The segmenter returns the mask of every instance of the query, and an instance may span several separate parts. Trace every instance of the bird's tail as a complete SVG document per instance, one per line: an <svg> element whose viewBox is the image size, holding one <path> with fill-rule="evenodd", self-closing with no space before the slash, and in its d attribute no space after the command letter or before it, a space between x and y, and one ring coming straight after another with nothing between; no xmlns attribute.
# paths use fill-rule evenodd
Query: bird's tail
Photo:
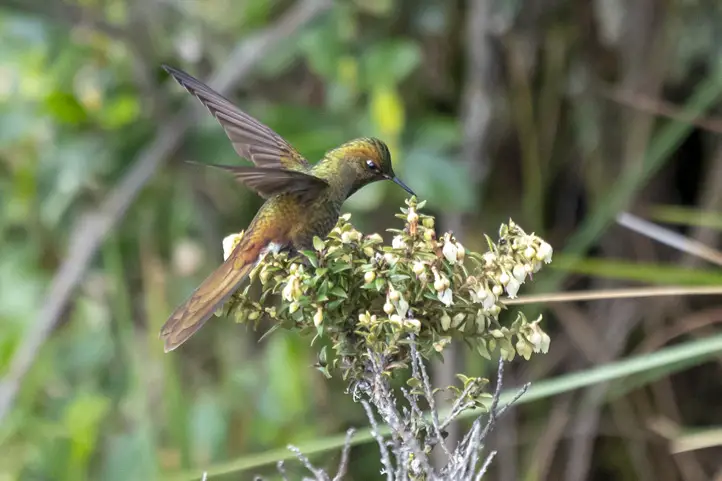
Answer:
<svg viewBox="0 0 722 481"><path fill-rule="evenodd" d="M261 248L257 244L244 242L247 236L236 247L224 263L205 279L186 301L173 312L160 330L160 338L163 339L165 352L173 350L182 344L201 328L219 306L223 304L236 290L257 263L261 256Z"/></svg>

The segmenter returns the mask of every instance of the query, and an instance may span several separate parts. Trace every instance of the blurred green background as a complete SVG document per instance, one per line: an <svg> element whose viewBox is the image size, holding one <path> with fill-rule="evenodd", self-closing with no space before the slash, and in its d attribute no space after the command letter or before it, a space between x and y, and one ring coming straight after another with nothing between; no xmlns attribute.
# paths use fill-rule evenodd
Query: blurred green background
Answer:
<svg viewBox="0 0 722 481"><path fill-rule="evenodd" d="M546 238L556 248L555 261L532 286L539 293L646 285L721 285L719 267L614 225L615 215L625 208L716 249L722 224L722 104L722 6L716 1L440 0L0 0L0 376L0 480L95 480L160 479L186 472L177 479L199 479L203 470L233 471L210 479L251 479L255 473L273 476L273 461L289 442L313 447L350 427L368 424L361 408L343 394L344 384L315 372L308 340L280 331L258 343L261 334L217 318L178 351L165 355L156 333L170 312L221 260L221 238L245 228L262 201L226 175L182 162L243 163L212 118L159 67L164 62L204 79L214 79L238 105L280 133L313 162L334 146L356 136L378 136L390 144L397 174L424 199L443 230L453 229L467 248L484 249L484 237L509 217ZM697 356L694 349L720 332L722 309L719 296L672 297L529 306L529 316L542 307L552 339L551 353L511 365L507 386L615 364L617 381L521 404L496 430L493 446L499 450L489 480L721 480L722 448L722 354ZM359 191L346 205L356 226L367 233L393 227L405 193L388 182ZM477 376L490 371L478 356L459 348L433 371L438 385L448 384L455 371ZM670 345L690 354L624 379L629 359ZM376 445L365 443L353 449L350 480L379 479ZM313 459L332 470L339 458L336 448ZM265 460L272 462L243 473L222 467Z"/></svg>

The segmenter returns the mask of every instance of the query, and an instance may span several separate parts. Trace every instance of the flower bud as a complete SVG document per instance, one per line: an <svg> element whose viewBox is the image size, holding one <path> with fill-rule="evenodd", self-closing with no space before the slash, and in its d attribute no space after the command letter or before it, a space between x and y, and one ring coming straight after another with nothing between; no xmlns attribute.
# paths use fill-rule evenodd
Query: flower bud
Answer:
<svg viewBox="0 0 722 481"><path fill-rule="evenodd" d="M509 281L506 286L506 291L509 298L512 299L516 298L519 289L521 285L517 280L517 279L512 277Z"/></svg>
<svg viewBox="0 0 722 481"><path fill-rule="evenodd" d="M398 256L388 252L384 254L384 260L391 266L395 265L398 260Z"/></svg>
<svg viewBox="0 0 722 481"><path fill-rule="evenodd" d="M516 264L513 268L512 273L513 277L520 283L524 283L527 273L527 271L524 265L520 264Z"/></svg>
<svg viewBox="0 0 722 481"><path fill-rule="evenodd" d="M487 289L486 288L486 293L487 295L483 298L482 305L483 309L488 311L492 308L491 307L495 305L497 301L497 296L492 292Z"/></svg>
<svg viewBox="0 0 722 481"><path fill-rule="evenodd" d="M298 302L294 301L289 305L289 313L293 314L294 313L300 308L300 306Z"/></svg>
<svg viewBox="0 0 722 481"><path fill-rule="evenodd" d="M535 352L539 352L541 347L542 339L542 334L539 329L533 329L532 333L528 336L528 338L529 342L533 345Z"/></svg>
<svg viewBox="0 0 722 481"><path fill-rule="evenodd" d="M497 284L495 285L494 285L492 289L492 293L497 297L501 295L503 291L503 287Z"/></svg>
<svg viewBox="0 0 722 481"><path fill-rule="evenodd" d="M497 258L496 254L492 252L488 252L482 255L482 257L485 263L485 267L490 267L496 262Z"/></svg>
<svg viewBox="0 0 722 481"><path fill-rule="evenodd" d="M370 284L372 282L376 279L376 273L373 271L369 271L364 274L364 280L366 284Z"/></svg>
<svg viewBox="0 0 722 481"><path fill-rule="evenodd" d="M383 307L384 312L389 315L393 313L395 309L392 303L386 302Z"/></svg>
<svg viewBox="0 0 722 481"><path fill-rule="evenodd" d="M444 350L445 346L448 342L443 342L443 340L436 342L433 345L433 347L435 351L440 353Z"/></svg>
<svg viewBox="0 0 722 481"><path fill-rule="evenodd" d="M434 227L434 218L432 217L426 217L422 220L422 224L425 228L429 229L433 229Z"/></svg>
<svg viewBox="0 0 722 481"><path fill-rule="evenodd" d="M420 321L418 319L412 318L410 319L406 319L404 322L405 325L410 328L416 332L420 331L421 325Z"/></svg>
<svg viewBox="0 0 722 481"><path fill-rule="evenodd" d="M222 242L224 261L227 260L230 255L243 237L244 231L239 232L241 233L235 234L231 234L225 237Z"/></svg>
<svg viewBox="0 0 722 481"><path fill-rule="evenodd" d="M294 283L296 279L296 276L291 276L288 281L284 287L282 291L282 298L287 301L292 301L294 297L293 298L294 288Z"/></svg>
<svg viewBox="0 0 722 481"><path fill-rule="evenodd" d="M351 242L352 242L353 239L350 233L351 232L343 232L341 236L341 241L343 244L347 244Z"/></svg>
<svg viewBox="0 0 722 481"><path fill-rule="evenodd" d="M542 261L546 263L550 263L552 259L553 250L550 244L546 243L547 242L542 241L538 248L536 255L536 260Z"/></svg>
<svg viewBox="0 0 722 481"><path fill-rule="evenodd" d="M502 285L506 285L509 281L510 280L510 276L504 271L499 277L499 281Z"/></svg>
<svg viewBox="0 0 722 481"><path fill-rule="evenodd" d="M323 322L324 317L323 316L323 311L321 307L319 307L313 318L314 326L319 327Z"/></svg>
<svg viewBox="0 0 722 481"><path fill-rule="evenodd" d="M442 292L438 295L439 300L448 307L453 304L453 294L451 290L447 288Z"/></svg>
<svg viewBox="0 0 722 481"><path fill-rule="evenodd" d="M407 222L411 224L416 223L418 222L419 218L418 214L417 214L415 210L416 209L410 208L408 212L407 218Z"/></svg>
<svg viewBox="0 0 722 481"><path fill-rule="evenodd" d="M457 252L457 258L460 262L464 260L465 254L465 249L461 243L457 242L456 244Z"/></svg>
<svg viewBox="0 0 722 481"><path fill-rule="evenodd" d="M441 325L443 331L447 331L451 326L451 317L445 312L443 312L440 319Z"/></svg>
<svg viewBox="0 0 722 481"><path fill-rule="evenodd" d="M426 266L421 262L416 261L418 262L413 263L412 270L416 275L420 275L421 273L425 272Z"/></svg>
<svg viewBox="0 0 722 481"><path fill-rule="evenodd" d="M392 239L392 247L395 249L402 249L406 248L406 244L402 236L398 235Z"/></svg>
<svg viewBox="0 0 722 481"><path fill-rule="evenodd" d="M397 302L396 309L400 316L405 317L406 317L407 314L409 310L409 303L402 297L400 297Z"/></svg>
<svg viewBox="0 0 722 481"><path fill-rule="evenodd" d="M529 360L532 354L532 350L528 343L526 343L521 337L517 342L515 346L517 353L523 357L524 359Z"/></svg>
<svg viewBox="0 0 722 481"><path fill-rule="evenodd" d="M536 254L536 250L532 247L530 246L525 249L523 254L526 259L531 259L535 258Z"/></svg>
<svg viewBox="0 0 722 481"><path fill-rule="evenodd" d="M400 298L400 293L396 290L390 289L388 294L388 298L392 301L395 302L399 300Z"/></svg>
<svg viewBox="0 0 722 481"><path fill-rule="evenodd" d="M548 351L550 346L550 338L547 333L542 333L542 340L540 345L540 349L541 353L545 354L549 352Z"/></svg>
<svg viewBox="0 0 722 481"><path fill-rule="evenodd" d="M457 254L458 250L455 244L451 242L447 234L442 251L442 253L448 262L453 265L457 262Z"/></svg>

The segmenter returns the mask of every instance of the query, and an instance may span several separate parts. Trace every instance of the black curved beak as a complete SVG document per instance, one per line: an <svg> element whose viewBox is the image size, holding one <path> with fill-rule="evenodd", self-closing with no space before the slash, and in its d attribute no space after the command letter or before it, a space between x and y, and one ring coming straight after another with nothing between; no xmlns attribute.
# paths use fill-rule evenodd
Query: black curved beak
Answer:
<svg viewBox="0 0 722 481"><path fill-rule="evenodd" d="M407 192L413 196L417 195L406 185L397 177L396 176L392 177L386 177L401 187Z"/></svg>

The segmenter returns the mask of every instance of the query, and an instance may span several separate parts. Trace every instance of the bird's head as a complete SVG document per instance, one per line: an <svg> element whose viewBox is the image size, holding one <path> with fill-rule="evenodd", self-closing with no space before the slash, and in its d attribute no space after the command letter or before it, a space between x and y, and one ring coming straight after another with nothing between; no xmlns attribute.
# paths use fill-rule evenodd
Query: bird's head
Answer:
<svg viewBox="0 0 722 481"><path fill-rule="evenodd" d="M374 138L360 138L348 142L335 149L332 153L343 165L349 171L353 173L354 180L350 195L362 187L371 183L382 180L390 180L399 185L411 195L415 195L413 191L400 180L394 173L389 149L384 142Z"/></svg>

